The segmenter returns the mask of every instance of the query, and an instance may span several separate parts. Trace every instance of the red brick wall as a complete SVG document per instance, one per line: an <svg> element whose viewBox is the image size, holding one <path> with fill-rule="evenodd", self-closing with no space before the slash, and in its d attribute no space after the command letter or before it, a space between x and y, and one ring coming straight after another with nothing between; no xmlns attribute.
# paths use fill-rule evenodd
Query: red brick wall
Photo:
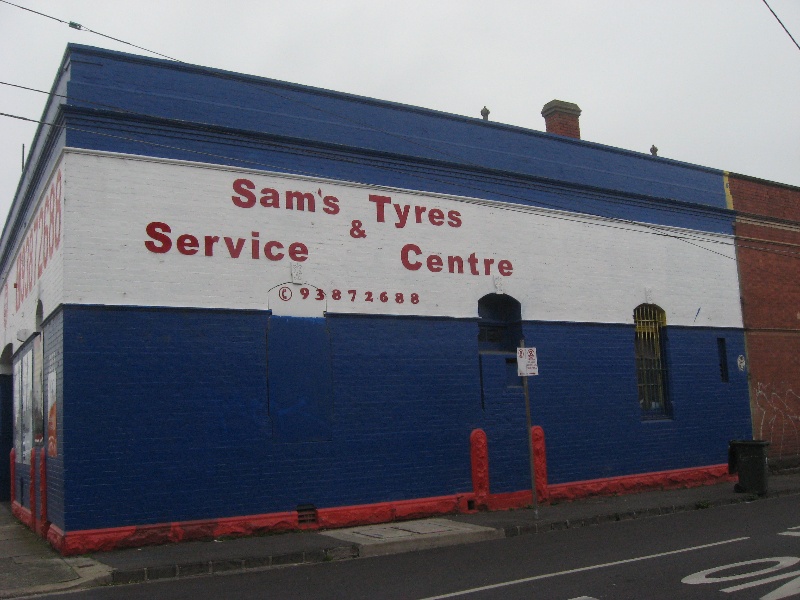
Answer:
<svg viewBox="0 0 800 600"><path fill-rule="evenodd" d="M740 212L796 221L800 221L800 189L769 182L742 178L731 175L729 179L731 193L734 199L734 208Z"/></svg>
<svg viewBox="0 0 800 600"><path fill-rule="evenodd" d="M744 324L746 328L800 330L800 263L800 231L791 231L737 222L736 227L737 246Z"/></svg>
<svg viewBox="0 0 800 600"><path fill-rule="evenodd" d="M735 228L743 314L749 363L751 402L754 437L771 440L770 456L774 461L790 464L800 463L800 189L730 176L729 181L734 207L739 214Z"/></svg>
<svg viewBox="0 0 800 600"><path fill-rule="evenodd" d="M580 134L579 121L578 117L570 114L556 112L551 114L545 118L546 128L547 132L569 137L580 139Z"/></svg>
<svg viewBox="0 0 800 600"><path fill-rule="evenodd" d="M751 332L747 332L747 341L750 370L751 403L754 437L771 441L770 458L796 465L800 456L800 334L779 332Z"/></svg>

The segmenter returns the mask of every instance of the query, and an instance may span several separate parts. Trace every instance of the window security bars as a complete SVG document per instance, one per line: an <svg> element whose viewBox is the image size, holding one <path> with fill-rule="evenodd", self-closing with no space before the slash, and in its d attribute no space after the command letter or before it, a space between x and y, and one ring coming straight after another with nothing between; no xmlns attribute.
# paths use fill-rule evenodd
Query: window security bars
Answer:
<svg viewBox="0 0 800 600"><path fill-rule="evenodd" d="M667 392L667 377L665 347L665 334L666 318L665 311L656 305L648 304L639 305L634 311L636 367L639 403L642 411L643 418L664 418L669 416L669 412Z"/></svg>

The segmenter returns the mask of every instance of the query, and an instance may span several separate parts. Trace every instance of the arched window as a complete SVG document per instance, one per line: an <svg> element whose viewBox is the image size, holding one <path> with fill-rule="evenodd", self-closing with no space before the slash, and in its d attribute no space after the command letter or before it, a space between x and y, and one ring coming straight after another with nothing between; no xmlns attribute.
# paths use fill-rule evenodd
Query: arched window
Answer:
<svg viewBox="0 0 800 600"><path fill-rule="evenodd" d="M521 306L519 302L510 296L502 294L488 294L480 299L478 304L479 324L479 351L484 352L508 352L515 353L517 345L522 336L521 323Z"/></svg>
<svg viewBox="0 0 800 600"><path fill-rule="evenodd" d="M634 309L635 336L635 350L638 396L643 418L663 418L669 416L668 392L667 388L666 347L666 315L664 310L654 304L642 304Z"/></svg>

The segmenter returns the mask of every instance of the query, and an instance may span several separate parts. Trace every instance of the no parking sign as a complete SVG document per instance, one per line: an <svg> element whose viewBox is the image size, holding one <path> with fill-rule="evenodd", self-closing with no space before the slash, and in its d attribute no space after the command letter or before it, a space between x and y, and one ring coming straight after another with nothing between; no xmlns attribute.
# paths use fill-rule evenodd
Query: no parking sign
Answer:
<svg viewBox="0 0 800 600"><path fill-rule="evenodd" d="M535 347L517 347L517 354L518 376L536 376L539 374L536 349Z"/></svg>

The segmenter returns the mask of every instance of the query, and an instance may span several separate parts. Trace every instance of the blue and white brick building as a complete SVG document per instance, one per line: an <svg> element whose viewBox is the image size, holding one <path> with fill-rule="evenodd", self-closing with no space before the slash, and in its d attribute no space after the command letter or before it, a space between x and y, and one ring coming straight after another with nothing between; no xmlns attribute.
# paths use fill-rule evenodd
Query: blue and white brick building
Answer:
<svg viewBox="0 0 800 600"><path fill-rule="evenodd" d="M531 488L523 396L513 351L521 339L538 350L540 375L530 380L533 420L545 433L548 484L563 491L589 482L646 480L657 486L722 474L729 440L751 432L738 277L723 172L544 132L196 66L70 44L60 67L28 161L0 242L0 294L3 310L0 400L14 407L13 488L15 512L66 553L204 535L377 520L478 507L469 435L480 428L488 440L489 507L529 503Z"/></svg>

